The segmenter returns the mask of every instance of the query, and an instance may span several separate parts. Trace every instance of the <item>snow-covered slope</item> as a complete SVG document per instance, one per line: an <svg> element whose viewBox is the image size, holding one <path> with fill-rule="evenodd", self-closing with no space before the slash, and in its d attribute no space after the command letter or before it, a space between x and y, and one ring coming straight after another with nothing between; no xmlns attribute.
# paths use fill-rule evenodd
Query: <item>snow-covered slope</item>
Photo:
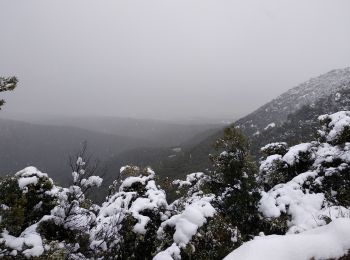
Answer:
<svg viewBox="0 0 350 260"><path fill-rule="evenodd" d="M293 260L298 259L302 260L317 259L335 259L344 256L350 248L350 218L342 218L336 220L325 226L319 227L309 231L298 234L292 234L283 236L273 235L262 237L258 237L253 240L246 243L226 257L224 260Z"/></svg>
<svg viewBox="0 0 350 260"><path fill-rule="evenodd" d="M350 67L347 68L334 70L320 76L313 78L286 92L270 102L264 105L249 115L244 117L236 122L236 125L240 127L248 136L252 136L269 128L275 127L280 125L286 121L288 115L300 109L305 105L313 104L323 97L336 93L341 88L350 88Z"/></svg>

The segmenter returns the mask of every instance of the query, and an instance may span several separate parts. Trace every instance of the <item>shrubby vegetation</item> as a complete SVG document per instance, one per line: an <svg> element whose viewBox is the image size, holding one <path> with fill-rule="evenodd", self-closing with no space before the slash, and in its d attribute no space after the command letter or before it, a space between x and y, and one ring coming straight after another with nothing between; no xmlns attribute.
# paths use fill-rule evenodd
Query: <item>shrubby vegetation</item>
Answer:
<svg viewBox="0 0 350 260"><path fill-rule="evenodd" d="M67 188L59 187L45 174L33 167L26 168L14 175L2 179L0 183L0 256L4 258L81 259L221 259L244 243L259 235L300 233L350 215L350 150L350 112L343 111L319 117L321 128L317 133L318 140L291 146L284 142L277 142L264 146L261 150L260 168L252 158L248 141L238 129L233 126L225 129L223 136L216 141L216 152L211 155L212 166L211 170L189 174L185 180L174 180L171 185L177 192L176 200L170 202L155 172L149 167L143 169L132 165L123 167L110 188L106 200L100 205L95 205L86 195L88 191L99 187L103 181L98 175L98 170L86 154L84 149L71 160L72 184Z"/></svg>

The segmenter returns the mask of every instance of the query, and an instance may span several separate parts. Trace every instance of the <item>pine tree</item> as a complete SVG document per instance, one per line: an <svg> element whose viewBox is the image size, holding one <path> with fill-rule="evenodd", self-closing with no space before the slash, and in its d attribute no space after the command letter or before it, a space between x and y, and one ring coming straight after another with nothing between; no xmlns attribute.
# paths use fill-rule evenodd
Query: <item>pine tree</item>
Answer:
<svg viewBox="0 0 350 260"><path fill-rule="evenodd" d="M11 91L12 91L16 88L18 81L16 77L0 77L0 92ZM2 99L0 99L0 111L1 109L1 108L5 103L6 102Z"/></svg>

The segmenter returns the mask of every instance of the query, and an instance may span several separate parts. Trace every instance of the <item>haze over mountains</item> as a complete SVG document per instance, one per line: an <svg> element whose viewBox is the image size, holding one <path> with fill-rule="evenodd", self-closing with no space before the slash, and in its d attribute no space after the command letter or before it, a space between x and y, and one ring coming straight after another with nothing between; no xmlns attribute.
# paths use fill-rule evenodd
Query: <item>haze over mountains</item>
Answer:
<svg viewBox="0 0 350 260"><path fill-rule="evenodd" d="M136 164L142 166L151 165L161 176L178 177L210 167L210 162L208 158L208 151L212 151L214 142L222 133L221 129L226 125L228 120L206 120L202 119L177 122L170 122L162 120L153 120L109 117L65 117L39 118L23 119L36 124L4 119L0 119L0 142L1 148L0 162L2 166L2 175L19 170L25 166L34 165L44 171L50 172L58 182L66 182L70 177L67 162L68 155L78 150L82 142L86 140L90 150L94 156L104 162L107 167L106 186L114 179L120 167L126 164ZM319 101L335 96L340 90L344 91L350 88L350 67L331 71L318 77L309 80L290 90L248 115L238 120L235 124L251 139L252 147L257 148L277 138L289 140L297 130L290 127L287 137L282 130L285 123L307 105L318 106ZM346 108L346 102L325 102L323 111L330 110L334 111L338 108ZM299 113L299 121L309 120L304 113ZM307 130L298 135L303 136ZM269 136L270 131L275 134ZM294 140L299 142L300 137Z"/></svg>
<svg viewBox="0 0 350 260"><path fill-rule="evenodd" d="M199 133L220 129L224 124L219 123L215 124L208 124L193 123L184 124L153 120L146 120L115 118L55 118L48 120L38 120L36 124L20 121L5 119L0 119L0 145L2 148L0 152L1 175L16 171L25 166L34 165L43 170L51 173L57 181L65 183L70 177L68 165L68 156L79 150L83 142L87 141L89 151L93 156L103 162L116 159L123 152L138 148L154 147L155 148L180 146L183 143L189 142Z"/></svg>

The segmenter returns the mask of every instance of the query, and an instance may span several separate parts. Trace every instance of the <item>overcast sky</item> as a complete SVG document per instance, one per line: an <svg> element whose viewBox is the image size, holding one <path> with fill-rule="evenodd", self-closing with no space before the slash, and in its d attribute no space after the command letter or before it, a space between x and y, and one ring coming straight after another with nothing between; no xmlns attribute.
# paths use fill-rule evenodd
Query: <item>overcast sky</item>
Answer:
<svg viewBox="0 0 350 260"><path fill-rule="evenodd" d="M20 81L19 89L7 96L6 113L15 113L77 115L101 115L158 118L223 117L233 118L250 112L293 86L333 69L350 66L350 0L273 0L238 1L230 0L78 0L36 1L0 0L0 75L16 75Z"/></svg>

